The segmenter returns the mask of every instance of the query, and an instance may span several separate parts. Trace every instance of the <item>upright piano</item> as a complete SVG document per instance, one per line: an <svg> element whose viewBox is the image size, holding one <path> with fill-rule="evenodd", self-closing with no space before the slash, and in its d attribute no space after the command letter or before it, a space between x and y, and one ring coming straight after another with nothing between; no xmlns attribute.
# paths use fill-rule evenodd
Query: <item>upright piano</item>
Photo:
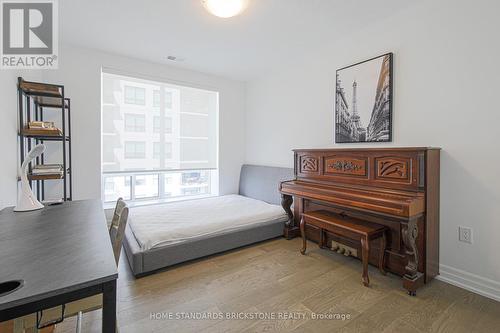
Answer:
<svg viewBox="0 0 500 333"><path fill-rule="evenodd" d="M347 216L386 226L388 230L385 257L387 270L403 277L403 287L407 289L409 294L414 295L417 289L439 274L439 200L440 148L405 148L341 149L304 149L294 150L294 166L295 180L281 182L282 205L288 216L284 232L285 237L289 239L300 235L299 224L302 213L319 210L325 210L343 217ZM334 234L326 233L326 246L334 241L358 250L357 253L361 253L358 243ZM307 239L319 242L319 229L309 225L305 228ZM377 266L379 251L375 250L371 252L369 262ZM378 249L379 243L374 241L370 248Z"/></svg>

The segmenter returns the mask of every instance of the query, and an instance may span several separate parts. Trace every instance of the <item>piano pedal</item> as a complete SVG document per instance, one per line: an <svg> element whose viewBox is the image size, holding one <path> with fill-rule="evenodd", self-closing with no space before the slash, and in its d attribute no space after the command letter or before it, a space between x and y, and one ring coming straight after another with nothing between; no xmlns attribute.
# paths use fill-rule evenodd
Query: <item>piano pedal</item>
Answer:
<svg viewBox="0 0 500 333"><path fill-rule="evenodd" d="M352 248L343 244L339 243L335 241L332 241L331 246L331 250L340 254L342 254L347 257L350 256L357 257L357 249Z"/></svg>
<svg viewBox="0 0 500 333"><path fill-rule="evenodd" d="M408 291L408 295L414 297L416 297L416 291Z"/></svg>

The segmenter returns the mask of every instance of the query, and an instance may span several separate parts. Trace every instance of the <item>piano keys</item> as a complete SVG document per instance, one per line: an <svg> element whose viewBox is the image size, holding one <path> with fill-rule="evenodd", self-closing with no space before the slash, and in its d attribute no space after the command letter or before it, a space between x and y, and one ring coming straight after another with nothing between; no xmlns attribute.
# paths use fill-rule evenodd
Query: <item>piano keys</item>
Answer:
<svg viewBox="0 0 500 333"><path fill-rule="evenodd" d="M439 274L439 186L440 148L405 148L339 149L308 149L294 150L294 163L295 179L281 183L282 205L289 218L285 226L284 235L289 239L300 235L299 224L302 213L320 210L326 210L340 216L348 216L371 223L377 223L388 228L386 255L387 270L403 277L403 285L410 295L415 295L417 289ZM359 244L335 234L327 233L325 242L329 246L334 241L356 249L361 253ZM319 242L319 230L313 226L306 226L306 237L314 242ZM371 264L377 265L379 261L377 249L378 245L375 241L371 246L375 249L369 259Z"/></svg>

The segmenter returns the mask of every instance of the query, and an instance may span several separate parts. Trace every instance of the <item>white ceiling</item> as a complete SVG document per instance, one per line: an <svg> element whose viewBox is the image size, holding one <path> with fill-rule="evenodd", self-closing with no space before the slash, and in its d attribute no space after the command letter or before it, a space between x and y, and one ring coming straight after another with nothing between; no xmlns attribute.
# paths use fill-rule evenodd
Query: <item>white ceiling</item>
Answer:
<svg viewBox="0 0 500 333"><path fill-rule="evenodd" d="M219 75L240 80L248 80L264 75L271 70L306 54L311 50L319 49L326 43L331 43L353 30L361 29L377 20L383 19L408 6L415 1L406 0L251 0L248 9L239 16L228 19L218 18L207 13L199 0L59 0L60 10L61 38L63 43L95 49L154 62L173 65ZM165 59L169 54L186 59L182 62L174 63Z"/></svg>

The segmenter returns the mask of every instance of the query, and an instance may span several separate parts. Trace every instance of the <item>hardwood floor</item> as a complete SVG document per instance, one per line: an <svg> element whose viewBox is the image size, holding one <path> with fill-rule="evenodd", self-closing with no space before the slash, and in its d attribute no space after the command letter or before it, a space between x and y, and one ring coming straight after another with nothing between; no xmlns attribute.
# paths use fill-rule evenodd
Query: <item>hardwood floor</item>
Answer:
<svg viewBox="0 0 500 333"><path fill-rule="evenodd" d="M498 332L500 325L500 303L439 281L434 281L419 291L417 297L409 297L401 285L401 279L393 275L382 276L375 267L370 267L371 286L367 288L361 284L361 263L357 260L318 248L316 244L310 243L305 257L300 254L301 240L297 238L290 241L278 239L181 265L153 275L138 279L133 279L124 255L121 260L118 287L118 322L121 332L268 332L272 331L295 332ZM294 314L296 318L224 320L216 316L221 313L266 314L273 313ZM151 319L151 315L178 316L181 312L206 314L214 313L216 318L200 320ZM100 332L100 310L83 315L83 332ZM75 331L76 319L71 318L56 327L56 333ZM349 315L350 319L312 319L313 314L333 313Z"/></svg>

